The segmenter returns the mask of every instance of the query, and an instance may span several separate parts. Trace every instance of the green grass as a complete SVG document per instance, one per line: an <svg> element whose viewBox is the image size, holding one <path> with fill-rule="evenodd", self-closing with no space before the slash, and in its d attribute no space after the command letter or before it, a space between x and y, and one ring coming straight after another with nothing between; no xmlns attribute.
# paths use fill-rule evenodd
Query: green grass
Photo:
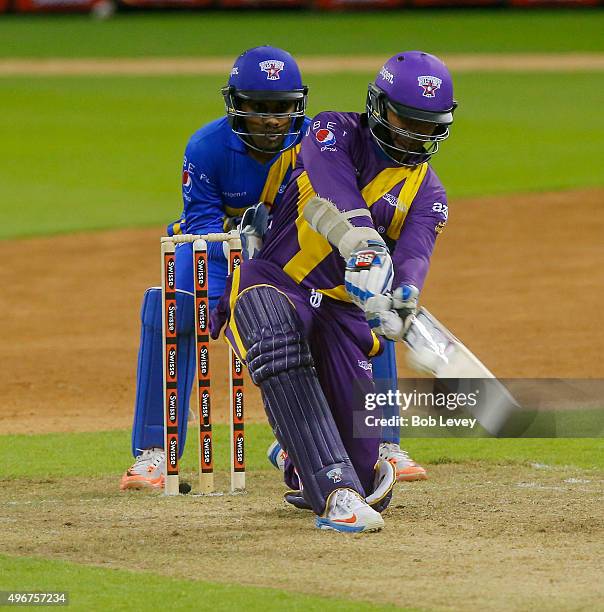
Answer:
<svg viewBox="0 0 604 612"><path fill-rule="evenodd" d="M91 477L115 475L116 481L130 463L130 431L117 430L108 432L82 433L63 433L10 436L0 436L0 463L3 467L2 477L6 479L27 478ZM449 438L427 439L403 439L403 445L419 462L428 464L441 463L444 456L448 462L462 463L472 461L484 461L496 463L538 463L604 469L604 442L600 439L455 439ZM246 467L251 472L271 469L265 455L266 449L273 439L270 427L262 424L249 424L246 429ZM226 471L228 467L228 431L226 425L217 425L215 429L215 466L218 471ZM181 465L183 473L188 474L196 467L196 446L194 438L189 438Z"/></svg>
<svg viewBox="0 0 604 612"><path fill-rule="evenodd" d="M442 151L434 160L434 164L451 196L456 197L534 191L569 189L604 185L604 176L600 170L599 153L604 147L604 119L591 109L604 105L604 82L589 74L508 74L484 73L455 75L456 95L460 103L450 141L444 143Z"/></svg>
<svg viewBox="0 0 604 612"><path fill-rule="evenodd" d="M69 600L67 609L86 610L139 610L143 611L165 609L217 610L221 611L240 610L278 611L285 610L316 610L339 611L351 610L351 604L355 610L389 610L393 606L380 606L355 601L353 605L350 601L292 593L275 589L170 578L151 572L132 572L119 569L92 567L64 561L11 557L0 554L0 591L33 591L44 592L67 591Z"/></svg>
<svg viewBox="0 0 604 612"><path fill-rule="evenodd" d="M0 554L0 590L69 591L70 607L75 609L142 610L170 607L174 609L251 610L308 610L387 609L368 604L310 596L273 589L170 578L152 572L137 572L88 566L64 561L11 557ZM129 453L130 433L122 430L112 432L0 436L0 462L5 490L27 486L23 481L11 482L14 478L49 481L55 478L84 477L113 477L115 481L113 495L117 495L117 483L120 475L131 460ZM426 465L460 463L476 463L496 465L540 464L604 470L604 442L594 439L485 439L477 440L440 438L436 439L404 439L404 447L419 461ZM267 424L248 425L246 444L248 470L252 472L272 470L263 454L273 436ZM227 468L227 426L219 424L216 428L216 466L221 472ZM195 445L191 438L183 462L184 473L194 465Z"/></svg>
<svg viewBox="0 0 604 612"><path fill-rule="evenodd" d="M401 445L418 461L423 464L456 463L463 463L481 461L498 464L527 464L536 463L557 466L570 466L587 469L604 469L604 441L599 439L462 439L440 438L442 439L403 439Z"/></svg>
<svg viewBox="0 0 604 612"><path fill-rule="evenodd" d="M207 55L236 56L243 49L267 43L283 47L297 54L390 54L406 49L426 48L437 53L480 52L533 52L604 51L604 13L600 10L580 11L481 11L402 11L375 13L327 14L312 12L232 12L224 13L208 12L144 15L136 14L122 15L100 24L85 16L19 17L4 16L0 21L0 57L29 57L170 56Z"/></svg>
<svg viewBox="0 0 604 612"><path fill-rule="evenodd" d="M224 113L219 91L224 79L210 76L193 78L173 77L0 78L0 98L4 102L0 120L0 202L0 238L121 227L164 224L181 214L180 173L182 155L189 135L199 126ZM604 122L600 109L604 104L604 85L591 74L481 74L456 74L456 92L460 103L451 139L445 143L434 164L452 197L563 189L602 185L604 181L600 166L600 153L604 148ZM369 74L345 75L309 75L311 115L325 109L362 110Z"/></svg>
<svg viewBox="0 0 604 612"><path fill-rule="evenodd" d="M8 439L0 435L0 463L3 467L2 474L11 478L27 477L36 478L45 474L49 477L87 476L92 477L113 474L120 475L128 466L132 459L130 454L131 434L129 430L113 430L115 431L68 434L62 433L11 436L10 445L1 442ZM261 424L246 424L246 468L252 471L270 469L265 453L268 446L274 439L268 426ZM229 465L229 431L227 425L215 425L214 432L215 469L227 471ZM186 473L197 466L197 450L194 428L191 428L180 468Z"/></svg>

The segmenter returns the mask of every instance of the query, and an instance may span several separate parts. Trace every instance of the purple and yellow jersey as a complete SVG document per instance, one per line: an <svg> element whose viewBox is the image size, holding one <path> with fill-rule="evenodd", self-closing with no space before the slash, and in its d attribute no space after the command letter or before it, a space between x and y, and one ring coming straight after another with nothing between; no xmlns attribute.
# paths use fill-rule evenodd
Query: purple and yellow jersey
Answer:
<svg viewBox="0 0 604 612"><path fill-rule="evenodd" d="M373 141L365 116L354 113L323 112L313 119L303 139L296 166L282 201L274 214L272 224L258 258L275 262L298 284L338 300L350 301L343 285L345 262L336 249L304 220L303 211L307 202L316 195L334 202L342 213L368 207L372 216L352 216L349 221L356 226L374 226L390 246L395 272L393 287L406 283L422 288L427 272L436 237L446 225L448 208L445 190L433 169L426 163L413 167L398 166L383 154Z"/></svg>
<svg viewBox="0 0 604 612"><path fill-rule="evenodd" d="M183 213L178 221L168 226L169 233L203 233L223 231L225 219L241 216L248 207L262 201L270 207L280 201L296 161L300 147L299 143L264 164L252 158L243 142L233 133L227 118L223 117L204 126L193 134L186 148L183 165L182 180ZM307 119L303 129L309 124Z"/></svg>

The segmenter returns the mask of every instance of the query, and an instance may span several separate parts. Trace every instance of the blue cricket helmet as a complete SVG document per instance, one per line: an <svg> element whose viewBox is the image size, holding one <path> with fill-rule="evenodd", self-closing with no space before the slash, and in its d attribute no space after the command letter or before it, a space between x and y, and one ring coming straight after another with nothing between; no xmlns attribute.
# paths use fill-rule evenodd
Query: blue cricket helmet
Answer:
<svg viewBox="0 0 604 612"><path fill-rule="evenodd" d="M303 125L306 109L308 88L303 84L299 67L291 55L285 50L270 46L259 46L243 52L234 63L227 85L222 90L226 108L226 113L233 131L247 146L259 151L276 154L276 150L263 149L254 143L253 136L263 136L267 134L250 132L246 125L246 118L278 117L291 119L289 129L284 135L281 151L285 150L295 144ZM246 101L258 101L294 103L294 110L290 112L261 113L242 110L241 104Z"/></svg>

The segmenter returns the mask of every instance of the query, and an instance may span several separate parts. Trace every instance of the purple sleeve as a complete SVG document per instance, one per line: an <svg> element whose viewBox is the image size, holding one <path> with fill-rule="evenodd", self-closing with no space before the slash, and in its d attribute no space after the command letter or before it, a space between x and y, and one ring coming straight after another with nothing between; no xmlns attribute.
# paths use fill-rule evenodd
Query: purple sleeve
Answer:
<svg viewBox="0 0 604 612"><path fill-rule="evenodd" d="M368 208L358 188L354 156L355 140L358 136L358 126L355 122L355 114L349 113L323 112L314 117L302 142L301 150L304 166L314 191L321 197L332 201L341 212ZM372 227L370 216L361 216L350 219L353 225L359 227Z"/></svg>
<svg viewBox="0 0 604 612"><path fill-rule="evenodd" d="M232 284L232 275L228 275L226 279L225 289L216 306L210 313L210 335L215 341L219 336L222 329L230 315L230 296Z"/></svg>
<svg viewBox="0 0 604 612"><path fill-rule="evenodd" d="M425 179L410 207L392 256L395 272L393 289L403 284L413 284L421 291L427 274L437 235L443 230L448 218L448 209L446 193L436 174L430 169Z"/></svg>

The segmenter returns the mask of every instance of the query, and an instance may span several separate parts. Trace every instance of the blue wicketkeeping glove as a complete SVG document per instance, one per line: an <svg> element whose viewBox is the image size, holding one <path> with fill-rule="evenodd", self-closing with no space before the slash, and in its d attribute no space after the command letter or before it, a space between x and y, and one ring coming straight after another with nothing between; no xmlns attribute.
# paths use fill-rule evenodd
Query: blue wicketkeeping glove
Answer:
<svg viewBox="0 0 604 612"><path fill-rule="evenodd" d="M261 202L256 205L247 209L242 216L239 226L239 230L242 247L242 255L244 260L251 259L258 253L262 246L263 242L263 238L267 230L269 222L269 215L268 208Z"/></svg>

